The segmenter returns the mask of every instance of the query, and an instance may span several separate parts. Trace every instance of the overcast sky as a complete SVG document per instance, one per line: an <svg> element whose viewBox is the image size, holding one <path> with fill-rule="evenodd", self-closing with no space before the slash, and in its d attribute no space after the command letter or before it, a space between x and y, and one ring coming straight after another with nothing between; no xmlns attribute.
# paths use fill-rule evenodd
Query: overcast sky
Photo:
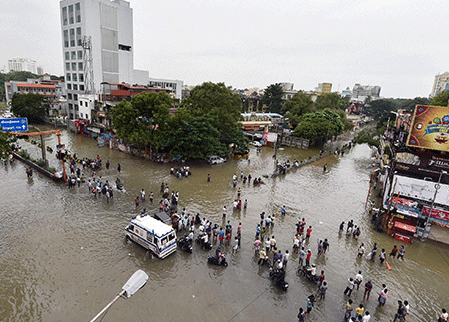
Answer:
<svg viewBox="0 0 449 322"><path fill-rule="evenodd" d="M312 90L321 82L331 82L333 91L351 88L357 83L382 86L381 97L405 97L428 96L431 91L435 75L449 70L449 26L447 22L448 2L441 0L426 1L418 0L275 0L169 0L163 1L141 0L130 0L131 6L134 10L134 68L149 70L150 77L178 79L189 85L200 84L205 81L224 82L229 86L237 88L265 87L276 82L293 82L295 89ZM3 0L0 12L0 67L7 66L7 59L18 57L34 59L48 73L63 75L59 0Z"/></svg>

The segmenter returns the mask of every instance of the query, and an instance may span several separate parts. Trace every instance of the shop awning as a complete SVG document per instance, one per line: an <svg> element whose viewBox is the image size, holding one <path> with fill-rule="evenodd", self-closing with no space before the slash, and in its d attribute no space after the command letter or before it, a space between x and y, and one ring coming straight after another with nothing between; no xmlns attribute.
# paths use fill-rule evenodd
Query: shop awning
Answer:
<svg viewBox="0 0 449 322"><path fill-rule="evenodd" d="M416 227L411 225L405 224L401 222L396 221L394 224L394 228L414 233L416 232Z"/></svg>

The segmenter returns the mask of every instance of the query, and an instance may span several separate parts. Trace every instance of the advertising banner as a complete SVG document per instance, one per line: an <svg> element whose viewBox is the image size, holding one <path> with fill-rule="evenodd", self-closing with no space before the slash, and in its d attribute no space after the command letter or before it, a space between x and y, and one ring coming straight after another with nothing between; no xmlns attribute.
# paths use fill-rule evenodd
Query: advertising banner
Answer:
<svg viewBox="0 0 449 322"><path fill-rule="evenodd" d="M265 132L264 134L263 132L263 136L262 139L267 142L277 142L277 133Z"/></svg>
<svg viewBox="0 0 449 322"><path fill-rule="evenodd" d="M415 109L413 120L407 142L407 146L443 151L449 150L449 108L447 107L417 105Z"/></svg>
<svg viewBox="0 0 449 322"><path fill-rule="evenodd" d="M431 217L434 218L441 220L444 220L449 222L449 212L441 209L435 208L432 211ZM429 216L431 209L430 207L424 206L422 211L422 215L427 216Z"/></svg>
<svg viewBox="0 0 449 322"><path fill-rule="evenodd" d="M419 204L418 203L411 200L401 198L393 197L392 201L391 208L396 208L397 212L398 213L412 217L418 217L419 213L419 210L415 207ZM389 200L387 199L385 202L385 208L388 209Z"/></svg>
<svg viewBox="0 0 449 322"><path fill-rule="evenodd" d="M431 202L434 197L436 189L436 183L432 181L426 181L402 176L394 175L393 183L397 178L395 193L400 193L401 196L407 197L411 197L418 200L423 200ZM449 205L449 185L443 184L440 183L440 188L436 196L435 203L445 205Z"/></svg>

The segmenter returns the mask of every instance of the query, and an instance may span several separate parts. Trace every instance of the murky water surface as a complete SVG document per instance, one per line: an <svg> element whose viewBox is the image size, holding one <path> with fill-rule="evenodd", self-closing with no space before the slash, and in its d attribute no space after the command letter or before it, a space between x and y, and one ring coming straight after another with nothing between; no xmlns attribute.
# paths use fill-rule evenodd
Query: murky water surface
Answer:
<svg viewBox="0 0 449 322"><path fill-rule="evenodd" d="M448 285L449 267L448 246L431 242L408 244L404 261L388 260L393 270L389 271L379 263L356 258L358 244L363 241L369 249L374 241L389 253L396 240L372 230L364 206L372 168L371 151L366 145L357 146L342 157L331 156L277 178L263 178L266 184L257 187L239 182L237 188L231 187L232 174L245 174L260 177L271 174L274 167L272 148L264 148L260 154L251 149L250 160L233 160L221 165L191 164L192 175L188 178L177 179L169 174L170 165L154 164L119 152L97 147L94 140L63 131L62 142L79 155L93 158L98 154L104 161L111 160L111 169L97 172L105 180L113 183L118 175L124 183L126 192L116 192L110 204L89 194L86 185L70 190L36 174L27 180L24 165L19 162L12 166L0 167L1 206L0 211L0 316L2 321L89 321L119 292L128 278L139 268L149 274L148 284L129 300L120 299L112 307L102 321L295 321L299 307L306 307L307 296L316 291L316 286L297 273L297 256L293 254L287 269L288 292L284 292L275 287L268 278L268 270L257 265L252 244L260 212L277 213L276 223L270 234L274 235L281 250L291 250L296 223L301 216L314 228L310 244L318 270L324 269L329 288L325 301L318 300L308 321L343 321L345 299L343 294L348 278L362 270L365 280L370 277L375 285L370 300L364 303L372 316L371 321L390 321L395 313L398 299L409 300L411 308L410 321L435 321L441 307L449 307ZM185 207L189 213L198 213L216 223L222 223L221 209L225 204L229 209L240 185L243 199L248 199L248 209L227 214L235 230L240 221L243 226L242 250L233 255L230 246L224 249L230 265L225 269L206 265L208 253L195 246L191 255L179 251L164 260L159 260L139 246L125 241L124 228L133 216L144 208L156 212L161 182L168 183L171 190L180 192L180 207ZM362 233L359 241L337 235L339 223L350 219L362 227ZM286 148L277 152L279 160L307 159L313 152ZM323 256L316 258L316 238L329 238L330 250ZM387 284L390 295L384 308L377 307L377 295L383 283ZM147 192L147 201L135 209L134 199L142 188ZM20 144L38 159L39 148L21 140ZM352 295L355 306L362 302L363 293L362 288ZM50 165L61 167L53 154L49 155ZM155 205L147 202L150 191L155 193ZM56 137L47 137L46 144L56 146ZM286 205L287 215L280 217L281 205ZM323 174L322 167L326 162L330 170ZM118 162L123 168L119 175L116 169ZM208 184L206 179L209 172L212 179Z"/></svg>

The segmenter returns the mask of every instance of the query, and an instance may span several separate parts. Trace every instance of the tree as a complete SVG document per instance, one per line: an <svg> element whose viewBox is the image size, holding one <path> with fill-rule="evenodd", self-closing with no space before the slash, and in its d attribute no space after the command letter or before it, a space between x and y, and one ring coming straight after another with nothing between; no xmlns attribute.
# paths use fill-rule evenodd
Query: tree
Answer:
<svg viewBox="0 0 449 322"><path fill-rule="evenodd" d="M290 125L294 128L298 125L300 116L314 111L313 102L310 96L303 91L298 91L300 92L295 93L291 99L286 102L282 108L282 113L283 111L285 117L288 117Z"/></svg>
<svg viewBox="0 0 449 322"><path fill-rule="evenodd" d="M12 134L9 132L3 132L0 127L0 158L5 158L6 160L7 155L11 150L12 152L12 146L11 148L12 143L16 142L16 136Z"/></svg>
<svg viewBox="0 0 449 322"><path fill-rule="evenodd" d="M381 99L377 100L373 100L369 105L365 105L365 111L366 115L373 117L376 121L380 119L383 115L388 114L392 111L395 111L397 108L396 102L392 99Z"/></svg>
<svg viewBox="0 0 449 322"><path fill-rule="evenodd" d="M244 145L245 143L243 132L239 123L241 116L241 100L238 94L234 93L223 83L216 83L207 82L197 86L191 90L189 97L182 101L182 107L180 112L187 116L189 115L192 117L205 116L213 127L218 130L220 143L228 145L233 144Z"/></svg>
<svg viewBox="0 0 449 322"><path fill-rule="evenodd" d="M166 137L168 126L170 119L170 108L172 105L172 99L166 93L144 92L133 97L130 102L126 101L121 102L112 108L112 118L113 126L120 138L141 148L150 146L150 154L152 147L159 148L162 146Z"/></svg>
<svg viewBox="0 0 449 322"><path fill-rule="evenodd" d="M444 90L446 91L441 92L435 96L432 100L429 105L436 106L444 106L444 107L448 106L449 94L449 90Z"/></svg>
<svg viewBox="0 0 449 322"><path fill-rule="evenodd" d="M416 105L429 105L430 101L428 98L424 97L416 97L413 99L406 99L399 102L399 107L400 109L404 109L409 111L413 111L415 109Z"/></svg>
<svg viewBox="0 0 449 322"><path fill-rule="evenodd" d="M283 103L283 98L284 92L280 84L276 83L269 86L265 89L264 94L261 99L262 104L264 104L268 106L268 111L272 113L281 113L281 111Z"/></svg>
<svg viewBox="0 0 449 322"><path fill-rule="evenodd" d="M168 140L170 147L170 155L175 156L180 155L185 159L189 160L196 159L205 159L211 155L220 155L226 152L227 146L221 143L219 139L220 135L219 131L213 126L213 119L209 116L193 116L186 119L180 119L178 125L171 132Z"/></svg>
<svg viewBox="0 0 449 322"><path fill-rule="evenodd" d="M326 137L330 135L337 135L342 133L344 129L344 125L339 115L335 112L329 109L324 110L305 114L300 117L298 126L294 129L293 135L299 137L308 139L312 139L320 137Z"/></svg>
<svg viewBox="0 0 449 322"><path fill-rule="evenodd" d="M323 94L318 96L315 102L316 111L317 110L322 110L326 108L335 109L339 108L340 94L336 93L325 93Z"/></svg>
<svg viewBox="0 0 449 322"><path fill-rule="evenodd" d="M12 99L11 106L11 111L19 116L28 118L28 121L35 123L42 123L48 114L49 105L46 97L42 95L38 94L19 94L15 93Z"/></svg>

